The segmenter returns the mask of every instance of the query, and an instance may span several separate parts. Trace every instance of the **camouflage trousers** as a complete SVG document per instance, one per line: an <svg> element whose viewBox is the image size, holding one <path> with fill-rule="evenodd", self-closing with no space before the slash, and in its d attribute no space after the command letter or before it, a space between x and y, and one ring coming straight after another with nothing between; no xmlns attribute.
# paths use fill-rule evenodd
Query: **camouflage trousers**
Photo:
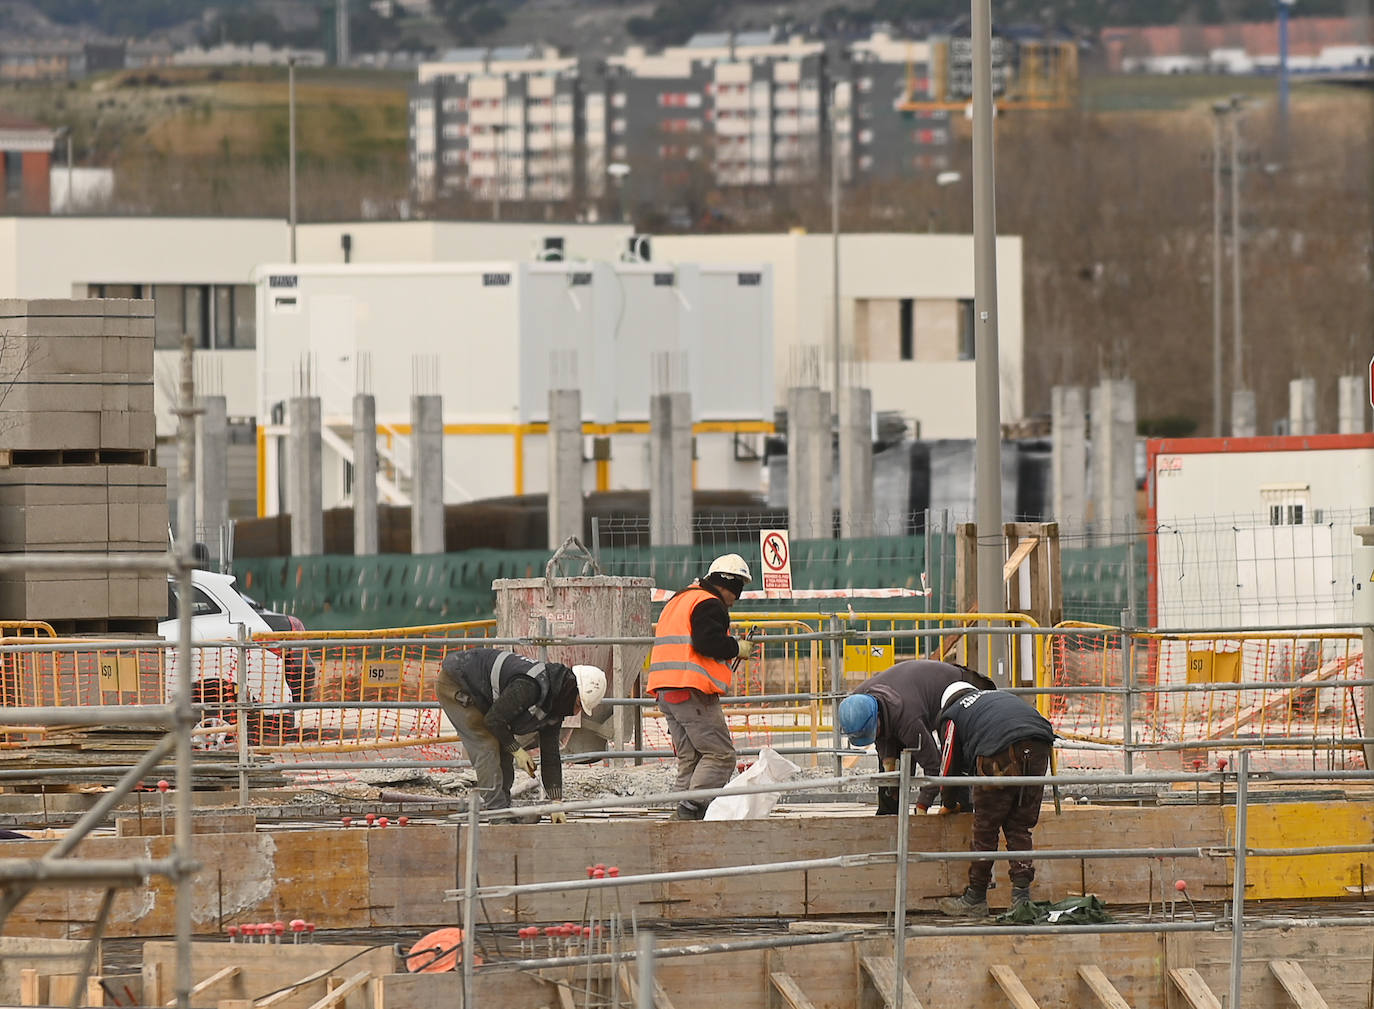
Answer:
<svg viewBox="0 0 1374 1009"><path fill-rule="evenodd" d="M972 791L973 806L972 851L996 851L999 846L999 834L1005 837L1007 851L1032 850L1032 830L1038 821L1044 792L1044 785L1018 786L974 785ZM976 774L988 776L1039 776L1047 773L1052 744L1041 740L1021 739L997 754L977 757ZM968 877L970 887L986 891L992 877L993 862L977 861L970 864ZM1035 876L1033 864L1027 860L1012 860L1009 865L1009 875L1013 886L1028 886Z"/></svg>

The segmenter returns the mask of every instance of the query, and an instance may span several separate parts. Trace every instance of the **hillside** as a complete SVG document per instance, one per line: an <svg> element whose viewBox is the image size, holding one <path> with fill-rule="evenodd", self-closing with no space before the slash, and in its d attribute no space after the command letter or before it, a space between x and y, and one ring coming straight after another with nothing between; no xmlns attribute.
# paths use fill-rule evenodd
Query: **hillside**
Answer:
<svg viewBox="0 0 1374 1009"><path fill-rule="evenodd" d="M586 56L605 55L633 42L654 45L680 43L697 31L775 27L835 39L868 31L877 24L922 33L968 19L968 0L641 0L394 0L394 18L381 17L363 0L351 0L355 51L422 47L437 51L451 45L543 43ZM318 47L324 43L319 13L326 0L0 0L0 34L37 38L66 37L168 38L180 45L199 40L257 41ZM1273 0L992 0L995 24L1030 24L1070 30L1089 38L1105 25L1153 25L1272 19ZM1307 17L1369 13L1359 0L1303 0L1300 15Z"/></svg>

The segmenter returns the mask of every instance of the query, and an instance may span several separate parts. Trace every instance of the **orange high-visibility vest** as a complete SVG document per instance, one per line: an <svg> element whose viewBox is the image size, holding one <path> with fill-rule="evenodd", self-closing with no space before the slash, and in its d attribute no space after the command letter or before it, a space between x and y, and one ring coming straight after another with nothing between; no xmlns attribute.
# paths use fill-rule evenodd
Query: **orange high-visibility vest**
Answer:
<svg viewBox="0 0 1374 1009"><path fill-rule="evenodd" d="M690 688L709 694L725 694L729 692L732 680L732 670L726 662L701 655L692 647L691 630L691 615L697 605L708 599L717 598L705 589L694 586L675 594L665 606L657 624L655 642L651 653L647 691L651 693L661 689Z"/></svg>

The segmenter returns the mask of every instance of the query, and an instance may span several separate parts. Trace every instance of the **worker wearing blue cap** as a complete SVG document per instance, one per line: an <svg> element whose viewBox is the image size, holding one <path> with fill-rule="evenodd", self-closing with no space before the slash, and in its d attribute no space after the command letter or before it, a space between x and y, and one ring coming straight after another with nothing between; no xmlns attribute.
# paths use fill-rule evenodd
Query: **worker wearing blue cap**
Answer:
<svg viewBox="0 0 1374 1009"><path fill-rule="evenodd" d="M951 684L964 683L986 690L996 687L990 679L965 666L932 660L907 660L871 677L842 700L838 713L839 727L853 747L875 746L883 770L895 770L902 750L914 749L916 761L927 774L937 773L942 755L933 733L941 708L941 696ZM898 811L898 788L888 786L878 788L878 815L895 815ZM948 790L942 811L949 812L972 809L967 790ZM923 786L917 793L917 810L925 811L933 802L939 790L934 786Z"/></svg>

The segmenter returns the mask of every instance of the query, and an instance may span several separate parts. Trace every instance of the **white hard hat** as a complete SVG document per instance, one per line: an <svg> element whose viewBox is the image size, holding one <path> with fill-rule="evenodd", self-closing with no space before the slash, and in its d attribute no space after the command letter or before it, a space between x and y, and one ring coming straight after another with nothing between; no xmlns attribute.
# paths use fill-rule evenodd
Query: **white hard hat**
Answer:
<svg viewBox="0 0 1374 1009"><path fill-rule="evenodd" d="M732 553L718 557L713 561L708 571L708 577L714 574L725 575L742 579L746 584L752 580L750 570L746 562L740 555Z"/></svg>
<svg viewBox="0 0 1374 1009"><path fill-rule="evenodd" d="M957 697L966 692L977 692L977 688L966 682L957 682L949 685L943 692L941 700L941 709L945 708Z"/></svg>
<svg viewBox="0 0 1374 1009"><path fill-rule="evenodd" d="M600 705L606 693L607 683L606 674L600 668L590 665L574 665L572 669L578 685L579 698L583 712L589 714Z"/></svg>

